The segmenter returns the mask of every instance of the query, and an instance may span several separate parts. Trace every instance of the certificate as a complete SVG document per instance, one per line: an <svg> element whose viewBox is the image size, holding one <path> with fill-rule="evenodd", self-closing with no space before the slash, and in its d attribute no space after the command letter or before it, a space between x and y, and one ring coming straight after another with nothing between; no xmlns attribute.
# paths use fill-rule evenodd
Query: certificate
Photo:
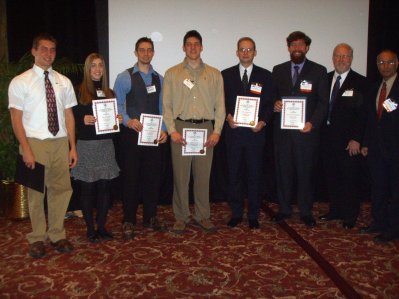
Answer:
<svg viewBox="0 0 399 299"><path fill-rule="evenodd" d="M246 127L255 127L258 122L258 117L259 105L260 97L253 97L237 96L235 109L234 116L234 120L237 126Z"/></svg>
<svg viewBox="0 0 399 299"><path fill-rule="evenodd" d="M282 108L281 125L281 129L293 129L300 130L304 128L305 123L306 101L305 97L288 97L282 99L282 103L283 107Z"/></svg>
<svg viewBox="0 0 399 299"><path fill-rule="evenodd" d="M206 154L206 147L204 147L204 145L207 139L207 129L202 129L184 128L183 131L183 137L186 141L186 145L182 146L182 155L185 156L205 156Z"/></svg>
<svg viewBox="0 0 399 299"><path fill-rule="evenodd" d="M146 114L142 113L140 117L140 121L143 126L143 128L141 132L139 132L138 139L138 145L149 146L158 146L158 142L160 135L163 117L160 115Z"/></svg>
<svg viewBox="0 0 399 299"><path fill-rule="evenodd" d="M117 117L117 106L116 97L111 99L107 99L93 100L92 103L93 110L93 114L96 119L95 125L96 135L102 134L113 133L120 131L119 125L119 121Z"/></svg>

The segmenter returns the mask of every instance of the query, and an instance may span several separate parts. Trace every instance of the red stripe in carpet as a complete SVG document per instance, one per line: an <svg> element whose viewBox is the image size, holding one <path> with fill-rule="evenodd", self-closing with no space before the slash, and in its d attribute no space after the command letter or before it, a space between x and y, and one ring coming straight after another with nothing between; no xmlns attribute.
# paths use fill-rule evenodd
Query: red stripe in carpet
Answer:
<svg viewBox="0 0 399 299"><path fill-rule="evenodd" d="M334 283L341 292L346 298L361 299L362 297L335 269L318 251L305 240L292 228L284 221L279 223L280 227L306 252L319 266ZM273 210L268 207L266 203L263 206L263 210L272 217L275 214Z"/></svg>

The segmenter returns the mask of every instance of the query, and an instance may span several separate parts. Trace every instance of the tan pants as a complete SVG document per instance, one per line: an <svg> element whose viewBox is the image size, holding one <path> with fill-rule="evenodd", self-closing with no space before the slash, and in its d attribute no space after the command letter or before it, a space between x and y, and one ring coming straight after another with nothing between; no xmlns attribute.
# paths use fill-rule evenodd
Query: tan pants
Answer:
<svg viewBox="0 0 399 299"><path fill-rule="evenodd" d="M198 221L210 218L209 191L209 184L213 153L213 147L206 150L206 156L182 156L182 145L171 142L171 147L174 181L173 204L173 209L176 220L179 220L187 222L190 220L189 199L189 186L191 170L192 170L194 183L194 219ZM176 121L176 130L181 134L184 128L195 128L206 129L208 130L207 135L208 137L213 131L213 127L212 122L209 121L201 124L194 124L177 120Z"/></svg>
<svg viewBox="0 0 399 299"><path fill-rule="evenodd" d="M37 241L45 241L48 237L52 243L66 238L64 226L64 218L72 193L69 170L69 161L68 157L69 151L69 146L67 138L63 138L40 140L28 137L28 141L37 161L45 166L45 184L47 191L48 231L46 228L46 217L44 207L44 193L39 192L32 189L28 188L28 199L29 211L32 228L32 232L27 235L28 243L33 243Z"/></svg>

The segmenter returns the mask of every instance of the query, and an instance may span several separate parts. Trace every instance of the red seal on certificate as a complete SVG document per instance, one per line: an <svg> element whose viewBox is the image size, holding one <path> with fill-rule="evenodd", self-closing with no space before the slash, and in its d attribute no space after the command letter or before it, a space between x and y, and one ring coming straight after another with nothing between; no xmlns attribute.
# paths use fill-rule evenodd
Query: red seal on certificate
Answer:
<svg viewBox="0 0 399 299"><path fill-rule="evenodd" d="M118 130L118 126L116 125L114 125L113 128L114 130Z"/></svg>
<svg viewBox="0 0 399 299"><path fill-rule="evenodd" d="M200 154L204 154L205 150L204 152L204 149L201 149L200 152Z"/></svg>
<svg viewBox="0 0 399 299"><path fill-rule="evenodd" d="M159 143L158 142L158 140L156 139L152 142L155 144Z"/></svg>

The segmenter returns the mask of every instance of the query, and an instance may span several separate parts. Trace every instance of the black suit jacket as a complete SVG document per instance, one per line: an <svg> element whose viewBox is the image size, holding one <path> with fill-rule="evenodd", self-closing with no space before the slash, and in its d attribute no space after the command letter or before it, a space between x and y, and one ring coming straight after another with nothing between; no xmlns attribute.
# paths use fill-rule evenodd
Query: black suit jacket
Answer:
<svg viewBox="0 0 399 299"><path fill-rule="evenodd" d="M375 83L371 88L367 98L368 104L368 114L366 131L363 145L369 148L369 154L372 155L379 150L382 155L387 158L392 158L397 161L399 158L399 74L395 80L393 85L387 98L389 98L397 104L398 104L398 108L391 112L387 112L384 108L381 117L378 121L377 116L376 99L381 82L381 81Z"/></svg>
<svg viewBox="0 0 399 299"><path fill-rule="evenodd" d="M345 80L341 86L332 107L330 121L330 125L328 126L330 142L330 146L341 149L345 148L350 140L354 140L361 143L364 135L365 123L365 98L368 85L366 78L352 70L350 70ZM329 91L331 89L334 72L334 70L328 74ZM322 131L327 128L327 116L323 122ZM344 96L345 93L354 93L350 96Z"/></svg>
<svg viewBox="0 0 399 299"><path fill-rule="evenodd" d="M267 125L272 118L273 100L273 91L274 91L271 74L268 70L254 65L250 76L247 90L244 91L239 70L239 65L237 65L221 71L224 82L225 101L226 109L226 116L230 113L233 117L235 111L236 99L238 95L243 96L247 96L260 97L258 116L258 121L264 121ZM232 129L227 125L225 130L231 130L237 132L245 132L248 134L258 134L247 128L240 128ZM255 83L262 86L261 94L252 93L250 89L251 85Z"/></svg>
<svg viewBox="0 0 399 299"><path fill-rule="evenodd" d="M327 73L326 68L310 60L306 60L294 87L292 84L291 67L291 61L288 61L279 65L276 65L273 69L272 76L274 83L276 86L276 96L275 100L280 100L284 97L289 96L295 96L306 97L306 122L311 122L314 129L319 128L326 116L328 107L329 95L327 79ZM304 80L312 84L312 88L311 92L303 92L300 88L300 83ZM275 119L276 123L275 124L276 128L280 128L281 120L281 112Z"/></svg>

